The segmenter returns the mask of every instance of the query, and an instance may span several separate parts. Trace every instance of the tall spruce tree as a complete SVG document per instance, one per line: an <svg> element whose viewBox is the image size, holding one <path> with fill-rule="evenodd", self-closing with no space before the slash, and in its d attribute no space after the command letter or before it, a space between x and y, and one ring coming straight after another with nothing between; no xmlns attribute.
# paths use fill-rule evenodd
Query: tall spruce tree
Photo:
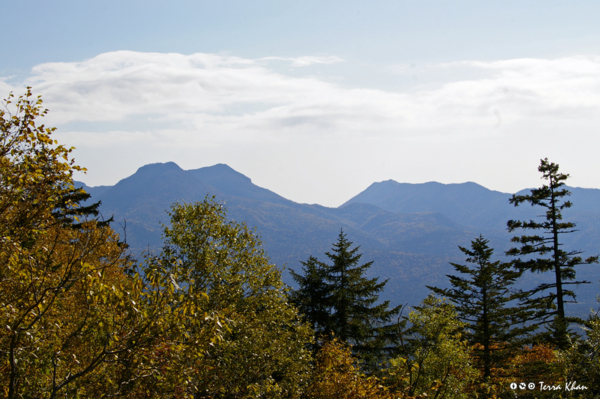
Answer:
<svg viewBox="0 0 600 399"><path fill-rule="evenodd" d="M572 206L571 202L563 199L571 194L563 185L570 175L559 173L559 165L549 162L547 158L542 160L538 169L548 183L537 189L532 189L529 195L513 195L508 202L516 206L526 202L534 206L540 206L546 209L545 220L538 222L533 220L525 221L509 220L507 224L509 233L519 229L539 231L539 234L516 236L510 240L521 245L517 248L513 248L507 251L507 255L525 257L517 259L515 265L518 270L540 273L554 272L554 282L541 284L527 292L530 297L529 302L545 308L538 316L539 324L551 324L552 341L559 347L564 349L568 346L567 331L568 323L579 320L566 317L564 304L569 302L576 303L574 291L565 288L566 285L583 284L589 284L589 281L576 281L576 274L575 265L598 263L598 256L589 257L585 260L579 256L582 252L577 250L569 251L562 249L561 235L575 232L576 225L571 222L563 222L562 211ZM553 291L545 293L548 289Z"/></svg>
<svg viewBox="0 0 600 399"><path fill-rule="evenodd" d="M447 275L453 288L443 289L428 286L432 291L447 298L455 304L459 319L469 324L467 337L473 348L479 369L483 372L484 379L488 381L502 375L508 358L521 342L520 338L535 329L535 324L525 327L523 323L534 315L535 310L519 306L511 307L509 302L525 299L526 294L510 289L523 272L513 269L512 263L498 261L492 262L493 249L488 246L489 241L481 236L471 241L471 249L458 246L467 257L466 261L469 265L450 263L461 276Z"/></svg>
<svg viewBox="0 0 600 399"><path fill-rule="evenodd" d="M335 335L338 339L345 341L352 345L354 351L365 363L365 368L370 369L394 353L398 331L393 319L400 313L401 305L390 309L389 301L376 305L377 300L387 281L378 283L378 278L368 279L363 276L372 265L373 261L358 265L362 255L358 253L359 247L351 248L353 243L347 240L346 235L341 230L337 243L333 244L332 251L325 253L332 263L328 265L311 256L307 262L303 262L303 276L291 271L292 276L299 286L298 290L291 292L291 300L305 317L313 326L318 337Z"/></svg>

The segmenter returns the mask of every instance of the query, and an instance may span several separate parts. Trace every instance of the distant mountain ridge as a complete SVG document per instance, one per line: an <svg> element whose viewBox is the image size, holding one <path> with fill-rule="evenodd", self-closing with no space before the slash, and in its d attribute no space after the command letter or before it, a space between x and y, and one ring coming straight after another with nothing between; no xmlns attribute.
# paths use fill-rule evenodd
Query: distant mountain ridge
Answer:
<svg viewBox="0 0 600 399"><path fill-rule="evenodd" d="M269 190L260 187L253 184L250 178L234 170L225 164L217 164L213 166L186 171L200 181L232 197L236 197L263 201L278 204L288 205L294 203Z"/></svg>
<svg viewBox="0 0 600 399"><path fill-rule="evenodd" d="M439 212L464 225L487 229L499 228L504 230L507 220L528 217L535 217L536 209L531 212L528 204L517 207L510 205L508 201L512 194L490 190L476 183L471 182L456 184L444 184L432 182L418 184L402 183L390 180L374 183L365 190L343 204L342 207L352 203L369 203L389 211L397 213L430 212ZM568 187L572 194L571 198L576 202L576 206L573 210L580 212L600 212L600 190ZM521 195L529 193L531 189L525 189L516 193Z"/></svg>
<svg viewBox="0 0 600 399"><path fill-rule="evenodd" d="M459 184L444 184L433 182L418 184L400 183L390 180L374 183L365 190L342 205L343 206L352 203L369 203L389 211L397 213L409 213L431 211L439 212L462 224L469 225L476 225L475 221L487 210L496 206L501 202L508 203L509 194L489 190L480 185L470 182Z"/></svg>
<svg viewBox="0 0 600 399"><path fill-rule="evenodd" d="M139 255L145 250L160 251L162 224L170 221L167 213L172 203L201 201L209 195L226 204L230 218L256 228L272 261L280 266L285 265L297 271L311 254L323 260L324 252L329 251L341 228L347 233L350 240L361 247L364 261L375 260L369 276L390 279L382 298L391 300L395 304L402 303L417 304L428 292L424 285L447 286L446 274L453 272L449 262L464 262L464 257L457 245L469 246L472 239L482 234L491 241L499 257L509 246L509 236L505 229L507 219L534 218L541 211L527 206L515 207L508 204L509 194L489 190L475 183L447 184L432 182L420 184L399 183L391 180L373 184L338 208L329 208L318 205L299 204L253 184L251 179L223 164L191 170L183 170L174 162L145 165L135 173L112 186L90 187L78 182L92 197L92 201L102 200L101 210L105 218L115 215L115 230L123 232L122 226L126 226L126 238L134 254ZM572 188L573 211L565 212L565 218L579 223L580 231L565 242L585 250L589 255L600 253L600 190ZM580 314L594 306L598 286L580 288L581 305L571 307ZM587 267L579 275L595 282L600 275L594 267ZM533 275L527 278L533 282L548 277ZM283 279L289 284L293 283L286 271Z"/></svg>

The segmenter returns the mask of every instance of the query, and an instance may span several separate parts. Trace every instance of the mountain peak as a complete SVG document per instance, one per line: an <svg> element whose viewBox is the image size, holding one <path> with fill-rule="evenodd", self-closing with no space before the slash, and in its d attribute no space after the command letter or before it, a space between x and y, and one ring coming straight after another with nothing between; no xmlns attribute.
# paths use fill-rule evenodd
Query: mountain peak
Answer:
<svg viewBox="0 0 600 399"><path fill-rule="evenodd" d="M257 186L253 184L250 178L236 171L228 165L220 163L212 166L186 171L186 173L191 175L200 181L210 186L214 187L220 191L230 196L251 199L280 204L288 204L292 202L266 189Z"/></svg>
<svg viewBox="0 0 600 399"><path fill-rule="evenodd" d="M388 180L380 183L374 183L365 190L347 202L343 206L356 202L369 203L391 212L402 213L425 212L440 212L456 221L467 225L474 222L473 218L485 212L487 208L498 201L508 203L508 194L492 191L476 183L472 182L445 184L434 181L414 184L408 183L399 183L392 180Z"/></svg>
<svg viewBox="0 0 600 399"><path fill-rule="evenodd" d="M147 174L151 173L152 174L168 172L177 171L184 171L174 162L167 162L165 163L154 163L145 165L139 168L136 172L136 174L140 173L141 174Z"/></svg>
<svg viewBox="0 0 600 399"><path fill-rule="evenodd" d="M220 163L215 165L186 171L193 175L197 178L210 184L209 181L227 179L234 179L240 182L251 183L251 179L244 175L236 171L232 168L226 164Z"/></svg>

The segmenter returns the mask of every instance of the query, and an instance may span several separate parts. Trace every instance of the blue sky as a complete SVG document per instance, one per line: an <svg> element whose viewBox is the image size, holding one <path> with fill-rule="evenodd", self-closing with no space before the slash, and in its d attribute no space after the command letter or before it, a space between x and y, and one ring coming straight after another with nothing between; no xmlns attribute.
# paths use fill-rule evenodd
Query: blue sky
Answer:
<svg viewBox="0 0 600 399"><path fill-rule="evenodd" d="M186 170L225 162L259 184L295 201L337 206L375 182L388 179L416 183L435 180L446 183L474 181L492 189L508 192L541 185L536 168L542 156L560 164L575 186L599 188L600 102L600 3L589 1L210 1L52 1L25 1L4 3L0 21L6 33L0 66L0 95L19 94L30 84L51 111L45 123L59 127L55 138L74 147L78 163L88 168L88 175L76 177L90 185L114 184L146 163L174 161Z"/></svg>

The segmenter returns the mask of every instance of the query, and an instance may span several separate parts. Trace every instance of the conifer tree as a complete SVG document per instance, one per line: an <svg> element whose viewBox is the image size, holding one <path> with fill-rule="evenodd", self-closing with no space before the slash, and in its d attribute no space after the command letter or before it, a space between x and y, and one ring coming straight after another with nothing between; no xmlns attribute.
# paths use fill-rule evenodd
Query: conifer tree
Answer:
<svg viewBox="0 0 600 399"><path fill-rule="evenodd" d="M576 232L574 222L562 222L562 211L572 206L572 202L562 199L572 194L563 186L570 175L559 173L559 165L549 162L547 158L542 160L538 169L549 183L537 189L532 189L529 195L513 195L508 202L517 206L528 201L532 206L540 206L546 209L545 220L538 222L533 220L525 221L509 220L507 224L509 232L519 229L539 231L541 233L513 237L511 241L521 245L517 248L511 248L506 255L526 257L516 261L515 265L518 270L539 273L554 272L554 283L542 283L529 291L529 302L545 308L538 316L538 324L552 324L551 328L554 342L561 348L565 349L568 345L567 334L568 323L577 320L573 318L566 318L564 304L570 302L576 302L574 291L565 288L566 285L581 284L588 284L590 281L576 281L576 274L575 265L598 263L598 256L594 256L584 259L579 256L582 252L577 250L569 251L562 249L561 235ZM573 298L569 302L564 298ZM548 289L552 291L545 294Z"/></svg>
<svg viewBox="0 0 600 399"><path fill-rule="evenodd" d="M389 309L389 301L376 305L377 300L387 281L378 283L378 278L368 279L363 276L372 265L372 261L359 266L362 255L358 253L359 247L351 248L353 243L347 240L346 235L341 231L337 242L333 246L332 251L325 253L332 263L328 265L311 256L307 262L302 262L304 275L297 274L292 270L292 276L299 285L299 289L291 294L291 301L296 304L307 320L313 324L317 336L329 336L333 334L340 340L351 344L355 353L365 362L367 368L375 366L378 360L384 360L386 354L390 354L394 351L397 334L397 325L391 322L399 314L401 306Z"/></svg>
<svg viewBox="0 0 600 399"><path fill-rule="evenodd" d="M519 337L535 329L537 326L514 327L527 320L534 314L534 310L518 306L510 307L509 302L516 300L525 300L526 293L511 291L511 287L523 272L513 269L512 264L499 261L492 262L493 249L488 246L489 241L481 236L471 241L471 249L458 246L467 257L466 262L472 265L451 264L461 276L447 275L453 288L443 289L428 286L434 292L447 298L455 304L458 316L462 321L467 322L470 333L466 335L474 349L478 365L486 382L498 376L505 367L505 363L512 350L519 344Z"/></svg>
<svg viewBox="0 0 600 399"><path fill-rule="evenodd" d="M290 273L299 286L298 290L291 292L290 296L292 301L299 309L303 316L304 320L310 323L313 327L317 335L327 334L332 331L330 316L330 307L328 303L328 288L325 282L325 268L321 266L317 258L310 256L306 262L301 262L303 266L304 275L300 275L291 270ZM317 349L317 345L312 349Z"/></svg>

